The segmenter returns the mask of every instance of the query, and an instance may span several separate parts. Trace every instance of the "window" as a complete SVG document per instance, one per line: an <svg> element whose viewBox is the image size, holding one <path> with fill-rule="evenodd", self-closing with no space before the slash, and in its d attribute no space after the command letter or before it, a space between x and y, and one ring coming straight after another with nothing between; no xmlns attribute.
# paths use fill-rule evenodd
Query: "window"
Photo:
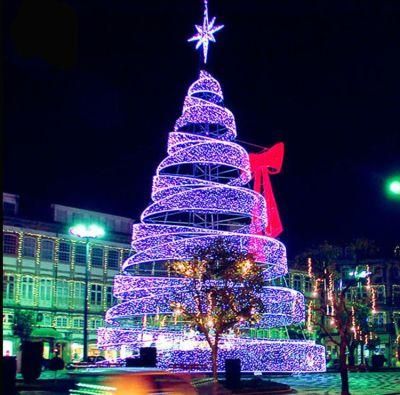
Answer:
<svg viewBox="0 0 400 395"><path fill-rule="evenodd" d="M77 244L75 247L75 263L77 264L81 264L85 265L86 263L86 246L83 244Z"/></svg>
<svg viewBox="0 0 400 395"><path fill-rule="evenodd" d="M50 279L40 279L39 294L39 304L44 305L50 305L52 300L53 281Z"/></svg>
<svg viewBox="0 0 400 395"><path fill-rule="evenodd" d="M287 287L289 286L290 288L290 278L289 274L284 275L286 276L281 277L283 286Z"/></svg>
<svg viewBox="0 0 400 395"><path fill-rule="evenodd" d="M400 313L395 312L393 315L393 322L396 324L394 325L400 326Z"/></svg>
<svg viewBox="0 0 400 395"><path fill-rule="evenodd" d="M53 323L52 316L47 314L44 314L43 317L42 326L48 326L48 327L52 326Z"/></svg>
<svg viewBox="0 0 400 395"><path fill-rule="evenodd" d="M102 286L97 284L92 284L91 287L90 302L92 305L96 305L100 306L102 303Z"/></svg>
<svg viewBox="0 0 400 395"><path fill-rule="evenodd" d="M64 306L68 305L69 299L69 285L68 281L64 280L58 280L57 282L57 286L56 290L57 294L57 305L61 305Z"/></svg>
<svg viewBox="0 0 400 395"><path fill-rule="evenodd" d="M67 317L57 317L56 320L56 327L59 328L64 328L68 326L68 321Z"/></svg>
<svg viewBox="0 0 400 395"><path fill-rule="evenodd" d="M100 319L94 319L90 320L90 328L92 329L96 329L102 326L102 320Z"/></svg>
<svg viewBox="0 0 400 395"><path fill-rule="evenodd" d="M3 252L4 254L15 255L17 254L17 236L12 234L3 234Z"/></svg>
<svg viewBox="0 0 400 395"><path fill-rule="evenodd" d="M15 287L15 279L13 275L8 275L4 274L3 277L3 299L6 300L12 300L14 299Z"/></svg>
<svg viewBox="0 0 400 395"><path fill-rule="evenodd" d="M379 286L377 287L376 288L376 293L377 301L381 303L385 303L385 286Z"/></svg>
<svg viewBox="0 0 400 395"><path fill-rule="evenodd" d="M33 295L33 278L28 276L24 276L22 279L21 286L21 299L27 301L32 301Z"/></svg>
<svg viewBox="0 0 400 395"><path fill-rule="evenodd" d="M292 279L293 283L293 288L298 291L302 290L301 289L301 277L297 275L293 275Z"/></svg>
<svg viewBox="0 0 400 395"><path fill-rule="evenodd" d="M354 297L354 290L352 289L348 289L345 293L345 297L346 301L350 302L353 301Z"/></svg>
<svg viewBox="0 0 400 395"><path fill-rule="evenodd" d="M128 259L131 254L130 255L130 250L123 250L123 262L127 259Z"/></svg>
<svg viewBox="0 0 400 395"><path fill-rule="evenodd" d="M385 312L378 312L373 315L373 322L375 327L378 328L383 328L386 322L386 316Z"/></svg>
<svg viewBox="0 0 400 395"><path fill-rule="evenodd" d="M73 321L73 327L76 328L83 328L84 324L84 320L80 318L74 318Z"/></svg>
<svg viewBox="0 0 400 395"><path fill-rule="evenodd" d="M85 295L85 284L82 282L75 282L74 291L74 301L75 305L79 306L83 304L84 303Z"/></svg>
<svg viewBox="0 0 400 395"><path fill-rule="evenodd" d="M108 255L108 268L117 269L118 269L119 265L119 252L116 250L109 250Z"/></svg>
<svg viewBox="0 0 400 395"><path fill-rule="evenodd" d="M327 310L327 314L328 316L332 315L333 317L334 313L334 307L330 305L326 306Z"/></svg>
<svg viewBox="0 0 400 395"><path fill-rule="evenodd" d="M400 305L400 286L398 285L393 285L392 288L392 292L393 304L396 305Z"/></svg>
<svg viewBox="0 0 400 395"><path fill-rule="evenodd" d="M14 315L10 313L4 313L3 316L3 324L13 324L14 320Z"/></svg>
<svg viewBox="0 0 400 395"><path fill-rule="evenodd" d="M101 267L103 264L103 249L101 248L96 247L92 249L91 254L91 262L93 266Z"/></svg>
<svg viewBox="0 0 400 395"><path fill-rule="evenodd" d="M272 283L272 285L277 286L283 286L283 279L281 278L277 278L279 279L274 279Z"/></svg>
<svg viewBox="0 0 400 395"><path fill-rule="evenodd" d="M35 257L36 249L36 239L32 237L24 237L23 242L23 256L28 257Z"/></svg>
<svg viewBox="0 0 400 395"><path fill-rule="evenodd" d="M112 286L107 286L106 291L106 299L107 307L110 307L114 305L115 299L113 295L113 290Z"/></svg>
<svg viewBox="0 0 400 395"><path fill-rule="evenodd" d="M366 287L359 287L357 293L357 298L363 300L368 298L369 294L368 289L367 291Z"/></svg>
<svg viewBox="0 0 400 395"><path fill-rule="evenodd" d="M69 263L70 261L70 243L68 242L60 242L59 247L58 257L60 262Z"/></svg>
<svg viewBox="0 0 400 395"><path fill-rule="evenodd" d="M54 242L51 240L44 239L41 243L41 259L44 260L51 261L53 260L54 250Z"/></svg>
<svg viewBox="0 0 400 395"><path fill-rule="evenodd" d="M311 293L312 289L311 279L307 277L305 279L305 292L309 293L310 291Z"/></svg>

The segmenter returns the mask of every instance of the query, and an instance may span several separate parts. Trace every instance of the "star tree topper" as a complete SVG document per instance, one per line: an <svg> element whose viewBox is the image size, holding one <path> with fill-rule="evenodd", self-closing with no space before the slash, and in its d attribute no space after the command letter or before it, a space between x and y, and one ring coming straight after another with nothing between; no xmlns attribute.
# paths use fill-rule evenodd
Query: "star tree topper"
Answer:
<svg viewBox="0 0 400 395"><path fill-rule="evenodd" d="M189 39L188 38L188 42L197 41L196 48L197 50L201 46L203 46L203 51L204 63L207 63L207 56L209 41L216 42L214 34L220 30L225 26L223 25L214 26L215 20L217 18L213 17L209 23L208 16L208 0L204 0L204 9L203 26L195 25L197 32L194 36Z"/></svg>

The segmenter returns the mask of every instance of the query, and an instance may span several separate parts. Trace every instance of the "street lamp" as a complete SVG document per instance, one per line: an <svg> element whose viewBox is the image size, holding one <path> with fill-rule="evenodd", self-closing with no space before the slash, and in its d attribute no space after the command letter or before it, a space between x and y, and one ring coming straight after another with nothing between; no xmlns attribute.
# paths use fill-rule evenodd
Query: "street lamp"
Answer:
<svg viewBox="0 0 400 395"><path fill-rule="evenodd" d="M349 275L353 277L357 280L364 279L368 277L368 276L372 273L366 270L363 270L359 271L357 266L355 271L354 271L349 272Z"/></svg>
<svg viewBox="0 0 400 395"><path fill-rule="evenodd" d="M87 226L83 224L78 224L70 228L70 232L71 234L81 238L97 238L102 237L106 234L103 228L95 224L90 224L92 225Z"/></svg>
<svg viewBox="0 0 400 395"><path fill-rule="evenodd" d="M77 224L69 229L70 234L86 240L86 257L85 284L84 307L84 316L83 339L83 360L87 362L88 352L88 299L89 291L88 293L89 275L89 264L90 242L91 239L99 238L104 236L105 232L103 228L95 224L87 226L83 224Z"/></svg>
<svg viewBox="0 0 400 395"><path fill-rule="evenodd" d="M387 180L386 185L386 191L388 196L395 199L400 199L400 176L396 176Z"/></svg>

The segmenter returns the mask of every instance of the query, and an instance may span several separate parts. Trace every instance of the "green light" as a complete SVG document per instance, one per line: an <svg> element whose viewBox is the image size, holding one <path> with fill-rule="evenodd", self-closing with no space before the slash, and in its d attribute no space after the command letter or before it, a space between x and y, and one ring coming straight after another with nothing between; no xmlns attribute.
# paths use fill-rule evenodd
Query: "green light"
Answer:
<svg viewBox="0 0 400 395"><path fill-rule="evenodd" d="M400 195L400 181L392 181L389 185L389 190L394 194Z"/></svg>
<svg viewBox="0 0 400 395"><path fill-rule="evenodd" d="M387 196L395 199L400 199L400 176L396 176L387 180L386 187Z"/></svg>
<svg viewBox="0 0 400 395"><path fill-rule="evenodd" d="M358 274L358 278L366 278L368 275L370 273L365 270L364 270L359 273Z"/></svg>
<svg viewBox="0 0 400 395"><path fill-rule="evenodd" d="M371 273L366 270L362 270L360 271L358 267L357 267L355 271L353 271L349 272L349 276L354 277L355 277L356 280L363 279L367 278Z"/></svg>
<svg viewBox="0 0 400 395"><path fill-rule="evenodd" d="M81 238L95 238L102 237L106 234L105 233L104 229L98 225L94 224L87 226L83 224L78 224L70 228L70 232L71 234Z"/></svg>

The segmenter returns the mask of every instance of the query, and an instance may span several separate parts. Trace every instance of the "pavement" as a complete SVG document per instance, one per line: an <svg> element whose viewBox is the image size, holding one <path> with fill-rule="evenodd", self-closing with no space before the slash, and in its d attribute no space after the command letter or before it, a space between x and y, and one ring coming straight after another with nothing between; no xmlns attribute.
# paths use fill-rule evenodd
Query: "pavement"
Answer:
<svg viewBox="0 0 400 395"><path fill-rule="evenodd" d="M400 371L394 371L392 372L353 372L349 373L350 391L352 395L400 395ZM341 386L340 373L323 373L321 374L301 374L282 377L271 377L271 380L289 385L296 390L298 395L340 395Z"/></svg>
<svg viewBox="0 0 400 395"><path fill-rule="evenodd" d="M323 373L321 374L299 374L287 376L263 376L263 379L269 379L273 381L290 385L295 390L297 395L340 395L341 382L339 373ZM390 372L353 372L349 373L350 391L352 395L400 395L400 371L392 371ZM19 395L67 395L69 391L63 392L53 392L51 386L46 385L48 391L43 391L41 387L28 390L20 387ZM54 372L43 372L39 381L39 383L43 381L49 382L54 380ZM57 379L64 380L68 378L67 371L57 373Z"/></svg>

